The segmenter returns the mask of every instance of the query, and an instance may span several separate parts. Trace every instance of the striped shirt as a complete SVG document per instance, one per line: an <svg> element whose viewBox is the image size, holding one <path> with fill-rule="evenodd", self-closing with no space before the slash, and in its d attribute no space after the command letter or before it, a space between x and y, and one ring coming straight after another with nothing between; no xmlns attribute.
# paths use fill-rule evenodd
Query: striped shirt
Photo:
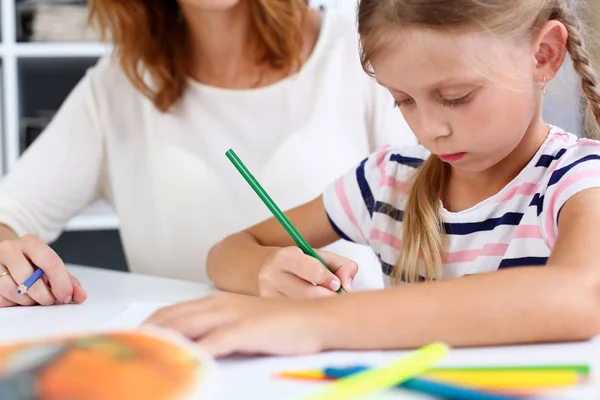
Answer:
<svg viewBox="0 0 600 400"><path fill-rule="evenodd" d="M557 237L557 226L561 208L571 196L587 188L600 187L600 142L581 138L553 127L547 138L534 157L515 179L495 195L464 211L450 212L442 206L440 212L447 238L447 251L444 257L443 277L448 278L493 271L503 268L546 264ZM398 259L402 246L402 223L411 180L418 168L430 154L421 145L396 149L382 148L364 160L354 169L328 187L323 196L326 210L333 229L344 239L371 246L381 262L383 273L389 276Z"/></svg>

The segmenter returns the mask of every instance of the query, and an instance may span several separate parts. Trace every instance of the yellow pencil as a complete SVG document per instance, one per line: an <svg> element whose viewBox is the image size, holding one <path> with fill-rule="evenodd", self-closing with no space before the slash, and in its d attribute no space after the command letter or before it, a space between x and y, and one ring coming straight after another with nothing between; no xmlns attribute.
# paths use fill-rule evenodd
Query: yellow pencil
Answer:
<svg viewBox="0 0 600 400"><path fill-rule="evenodd" d="M579 374L572 371L471 371L442 371L438 370L425 373L419 378L428 379L467 386L480 389L549 389L569 387L579 384L586 379Z"/></svg>
<svg viewBox="0 0 600 400"><path fill-rule="evenodd" d="M322 370L308 370L306 371L288 371L280 373L274 375L275 378L286 378L300 380L330 380L334 378L329 378Z"/></svg>
<svg viewBox="0 0 600 400"><path fill-rule="evenodd" d="M423 373L445 358L449 352L448 346L441 343L434 343L427 346L423 347L392 363L378 368L369 369L339 380L329 385L323 390L313 395L306 397L305 400L332 400L330 399L342 400L360 398L385 390Z"/></svg>

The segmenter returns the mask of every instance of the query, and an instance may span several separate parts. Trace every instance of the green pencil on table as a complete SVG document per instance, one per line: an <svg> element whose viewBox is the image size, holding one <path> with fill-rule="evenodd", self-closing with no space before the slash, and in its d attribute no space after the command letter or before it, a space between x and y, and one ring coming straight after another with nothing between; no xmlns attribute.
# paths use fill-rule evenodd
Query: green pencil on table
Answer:
<svg viewBox="0 0 600 400"><path fill-rule="evenodd" d="M308 243L272 199L232 149L226 152L227 158L231 161L234 166L267 207L298 246L304 253L318 260L326 269L330 270L327 265ZM341 285L336 293L342 293Z"/></svg>
<svg viewBox="0 0 600 400"><path fill-rule="evenodd" d="M339 380L329 385L321 391L302 399L305 400L327 400L331 399L342 400L359 399L385 390L393 387L425 372L441 361L448 355L450 350L448 346L442 343L436 342L422 347L391 363L377 368L365 370Z"/></svg>

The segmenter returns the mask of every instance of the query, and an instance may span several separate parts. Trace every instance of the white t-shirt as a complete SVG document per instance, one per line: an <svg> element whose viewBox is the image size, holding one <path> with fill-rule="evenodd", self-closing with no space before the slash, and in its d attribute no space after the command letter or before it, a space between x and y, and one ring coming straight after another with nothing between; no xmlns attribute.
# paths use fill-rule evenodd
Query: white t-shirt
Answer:
<svg viewBox="0 0 600 400"><path fill-rule="evenodd" d="M416 141L398 111L393 109L391 96L368 77L360 68L356 30L353 22L329 10L323 17L321 31L313 52L298 74L263 88L250 90L233 90L210 87L191 80L180 105L171 113L160 113L128 80L114 57L106 57L90 70L70 95L46 130L25 153L13 171L0 182L0 221L12 227L19 235L34 234L49 242L56 238L69 220L95 200L104 199L113 206L120 219L120 232L129 266L134 272L200 281L206 280L205 260L211 246L226 236L270 217L269 212L225 156L226 149L233 148L278 205L285 210L315 198L335 179L382 144L405 145ZM338 252L360 260L370 254L370 250L339 243Z"/></svg>

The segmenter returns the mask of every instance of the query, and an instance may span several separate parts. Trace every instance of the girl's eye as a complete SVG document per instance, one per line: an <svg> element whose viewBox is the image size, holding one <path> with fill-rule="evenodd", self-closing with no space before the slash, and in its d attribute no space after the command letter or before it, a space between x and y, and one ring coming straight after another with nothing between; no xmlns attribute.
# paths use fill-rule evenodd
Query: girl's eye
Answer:
<svg viewBox="0 0 600 400"><path fill-rule="evenodd" d="M407 99L401 100L394 100L393 105L393 107L401 107L410 105L414 104L414 100L411 98Z"/></svg>
<svg viewBox="0 0 600 400"><path fill-rule="evenodd" d="M460 105L468 103L472 98L473 96L473 92L471 92L466 95L460 98L454 99L449 99L441 98L441 100L444 106L450 107L454 107Z"/></svg>
<svg viewBox="0 0 600 400"><path fill-rule="evenodd" d="M443 105L449 107L454 107L460 105L465 104L472 100L474 93L475 92L471 92L466 95L460 98L452 99L440 98ZM393 105L395 107L400 107L411 106L415 104L414 99L410 98L402 100L394 100Z"/></svg>

